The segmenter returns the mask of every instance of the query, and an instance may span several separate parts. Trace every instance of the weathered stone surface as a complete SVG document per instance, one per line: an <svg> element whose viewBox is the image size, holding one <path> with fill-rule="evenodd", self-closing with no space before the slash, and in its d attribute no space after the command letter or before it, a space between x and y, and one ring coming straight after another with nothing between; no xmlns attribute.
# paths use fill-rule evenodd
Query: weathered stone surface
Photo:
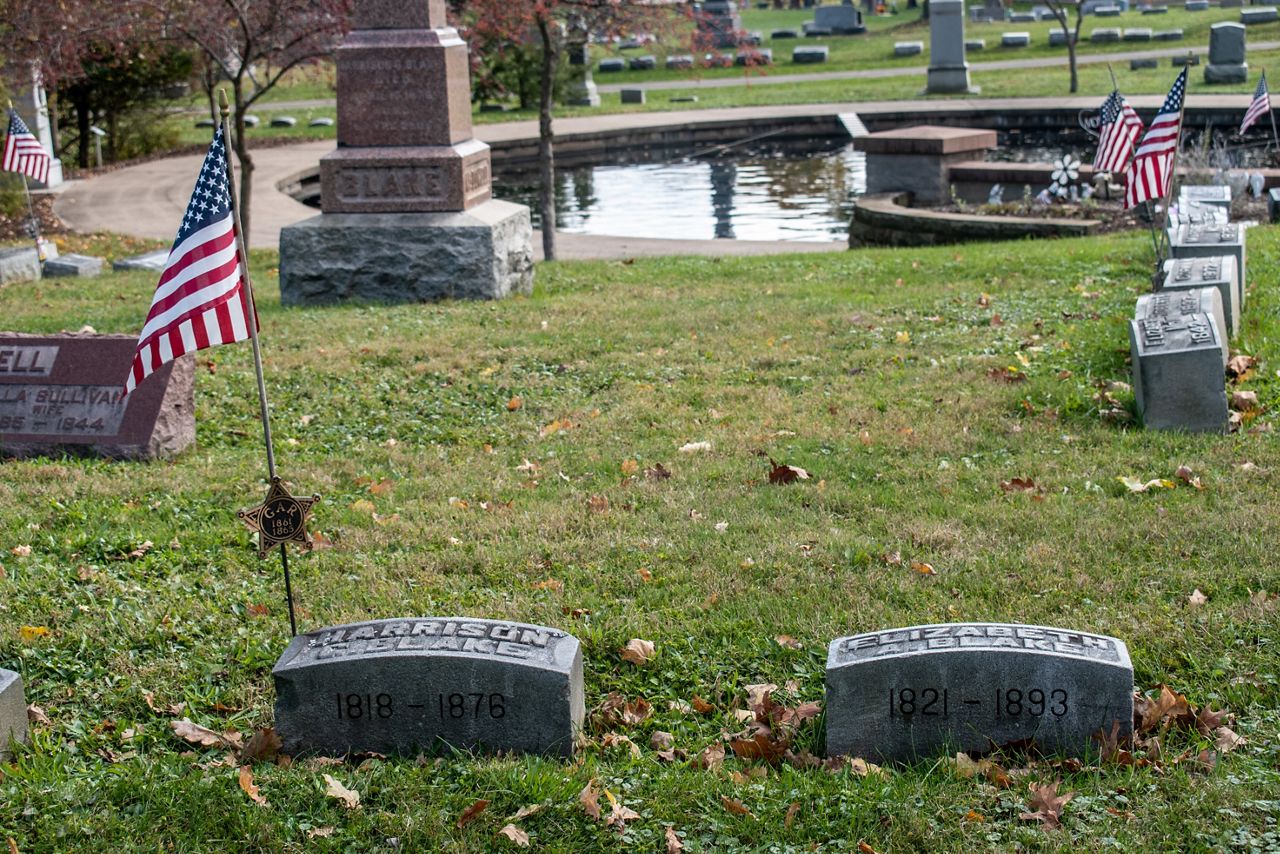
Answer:
<svg viewBox="0 0 1280 854"><path fill-rule="evenodd" d="M41 266L37 252L34 246L0 249L0 285L10 282L23 281L33 281L39 279L41 275Z"/></svg>
<svg viewBox="0 0 1280 854"><path fill-rule="evenodd" d="M10 742L27 744L28 734L27 706L21 677L18 673L0 668L0 761L7 761L10 756Z"/></svg>
<svg viewBox="0 0 1280 854"><path fill-rule="evenodd" d="M1157 58L1147 58L1145 59L1132 59L1130 62L1130 69L1135 70L1156 68L1160 65Z"/></svg>
<svg viewBox="0 0 1280 854"><path fill-rule="evenodd" d="M1069 33L1059 28L1049 30L1048 43L1051 47L1062 47L1067 45L1070 41L1075 39L1075 35L1074 31Z"/></svg>
<svg viewBox="0 0 1280 854"><path fill-rule="evenodd" d="M1007 32L1002 34L1001 43L1003 47L1025 47L1031 45L1031 37L1029 32Z"/></svg>
<svg viewBox="0 0 1280 854"><path fill-rule="evenodd" d="M1098 6L1093 13L1098 17L1115 17L1120 16L1123 10L1121 7L1113 5Z"/></svg>
<svg viewBox="0 0 1280 854"><path fill-rule="evenodd" d="M1226 224L1229 220L1229 206L1180 197L1177 202L1175 211L1171 211L1176 217L1175 224Z"/></svg>
<svg viewBox="0 0 1280 854"><path fill-rule="evenodd" d="M495 199L464 212L400 214L324 214L284 228L281 235L280 285L282 302L287 305L326 304L353 301L401 302L446 299L491 299L531 291L533 274L532 231L528 208Z"/></svg>
<svg viewBox="0 0 1280 854"><path fill-rule="evenodd" d="M1035 23L1038 19L1035 14L1028 12L1011 12L1008 17L1009 23Z"/></svg>
<svg viewBox="0 0 1280 854"><path fill-rule="evenodd" d="M922 41L902 41L894 43L894 56L909 56L922 54L924 47Z"/></svg>
<svg viewBox="0 0 1280 854"><path fill-rule="evenodd" d="M1166 325L1174 325L1186 323L1196 315L1211 318L1217 329L1219 342L1227 342L1229 338L1228 324L1220 291L1213 287L1186 287L1182 288L1163 288L1156 293L1140 295L1136 301L1134 319L1140 323L1154 319ZM1225 345L1221 350L1223 368L1227 367L1228 349Z"/></svg>
<svg viewBox="0 0 1280 854"><path fill-rule="evenodd" d="M1184 185L1180 186L1179 195L1180 200L1187 199L1197 202L1221 205L1229 208L1231 201L1231 188L1226 185Z"/></svg>
<svg viewBox="0 0 1280 854"><path fill-rule="evenodd" d="M772 50L768 48L757 48L747 51L740 51L735 54L735 65L744 67L766 65L771 65L773 61L773 57Z"/></svg>
<svg viewBox="0 0 1280 854"><path fill-rule="evenodd" d="M657 65L657 61L655 55L644 55L631 58L628 62L628 67L632 70L651 70L655 69Z"/></svg>
<svg viewBox="0 0 1280 854"><path fill-rule="evenodd" d="M411 618L368 621L322 629L295 637L272 671L276 690L276 726L286 753L342 755L352 753L410 754L454 749L570 756L584 717L582 654L577 638L557 629L513 622L460 618Z"/></svg>
<svg viewBox="0 0 1280 854"><path fill-rule="evenodd" d="M1248 286L1246 259L1246 243L1245 226L1239 222L1221 224L1179 225L1172 230L1170 238L1170 252L1173 259L1232 255L1235 259L1241 299L1239 306L1243 309L1245 292Z"/></svg>
<svg viewBox="0 0 1280 854"><path fill-rule="evenodd" d="M335 124L334 119L327 117L317 117L310 120L308 124L309 127L330 127Z"/></svg>
<svg viewBox="0 0 1280 854"><path fill-rule="evenodd" d="M824 45L814 45L812 46L802 46L794 48L792 54L792 62L796 64L819 64L827 61L829 53L829 48Z"/></svg>
<svg viewBox="0 0 1280 854"><path fill-rule="evenodd" d="M618 58L606 58L599 61L597 68L600 73L607 73L620 72L626 70L626 65L625 60Z"/></svg>
<svg viewBox="0 0 1280 854"><path fill-rule="evenodd" d="M970 91L969 69L965 58L964 29L964 0L931 0L930 13L930 62L927 74L926 90L931 93L957 93Z"/></svg>
<svg viewBox="0 0 1280 854"><path fill-rule="evenodd" d="M1220 340L1227 341L1238 333L1242 306L1242 291L1234 256L1226 255L1192 258L1170 259L1165 262L1163 268L1165 273L1159 292L1177 292L1188 289L1201 288L1212 288L1218 291L1225 322L1225 329L1220 336Z"/></svg>
<svg viewBox="0 0 1280 854"><path fill-rule="evenodd" d="M67 334L44 336L0 332L0 456L24 457L67 454L122 459L171 458L195 442L193 358L189 355L164 365L122 400L123 386L137 345L135 336Z"/></svg>
<svg viewBox="0 0 1280 854"><path fill-rule="evenodd" d="M948 169L950 165L964 160L981 159L984 152L997 146L996 132L981 129L929 126L917 126L867 134L854 140L855 149L866 153L867 194L912 192L918 202L933 203L948 199L950 195Z"/></svg>
<svg viewBox="0 0 1280 854"><path fill-rule="evenodd" d="M1152 37L1152 30L1149 28L1127 28L1123 30L1122 40L1128 42L1142 42L1151 41Z"/></svg>
<svg viewBox="0 0 1280 854"><path fill-rule="evenodd" d="M1272 22L1280 20L1280 13L1274 5L1269 7L1257 7L1249 9L1242 9L1241 14L1241 23L1247 26Z"/></svg>
<svg viewBox="0 0 1280 854"><path fill-rule="evenodd" d="M1168 8L1165 6L1149 6L1141 9L1141 15L1162 15L1168 13Z"/></svg>
<svg viewBox="0 0 1280 854"><path fill-rule="evenodd" d="M296 126L297 122L297 118L290 116L276 116L271 119L269 124L271 127L284 128L290 128Z"/></svg>
<svg viewBox="0 0 1280 854"><path fill-rule="evenodd" d="M1122 31L1118 28L1098 28L1091 31L1089 38L1092 43L1104 43L1119 42L1122 37Z"/></svg>
<svg viewBox="0 0 1280 854"><path fill-rule="evenodd" d="M743 25L740 15L734 3L718 0L706 0L699 11L695 11L694 16L697 29L702 38L709 41L714 48L734 47L738 46Z"/></svg>
<svg viewBox="0 0 1280 854"><path fill-rule="evenodd" d="M1199 56L1194 54L1189 54L1185 56L1175 56L1171 58L1171 64L1173 67L1194 66L1198 66L1200 62Z"/></svg>
<svg viewBox="0 0 1280 854"><path fill-rule="evenodd" d="M838 638L829 647L826 672L827 755L855 755L878 761L906 762L958 750L975 751L1030 738L1046 751L1080 756L1097 750L1091 736L1118 723L1122 734L1131 732L1133 673L1126 645L1115 638L1061 629L1013 624L977 623L920 626Z"/></svg>
<svg viewBox="0 0 1280 854"><path fill-rule="evenodd" d="M985 49L985 39L967 39L964 45L966 52L975 51L981 51Z"/></svg>
<svg viewBox="0 0 1280 854"><path fill-rule="evenodd" d="M466 210L491 199L491 168L489 146L474 139L450 146L341 147L321 158L321 209L327 213L374 213L451 211Z"/></svg>
<svg viewBox="0 0 1280 854"><path fill-rule="evenodd" d="M835 34L828 28L818 26L814 21L807 21L802 24L802 30L806 38L813 38L830 36Z"/></svg>
<svg viewBox="0 0 1280 854"><path fill-rule="evenodd" d="M1187 11L1206 11L1210 8L1210 4L1209 0L1186 0L1183 8Z"/></svg>
<svg viewBox="0 0 1280 854"><path fill-rule="evenodd" d="M157 272L162 271L169 257L169 249L160 249L138 255L112 261L112 268L117 271L138 270L145 270Z"/></svg>
<svg viewBox="0 0 1280 854"><path fill-rule="evenodd" d="M1177 41L1183 39L1184 33L1182 29L1157 30L1153 34L1153 40L1158 41Z"/></svg>
<svg viewBox="0 0 1280 854"><path fill-rule="evenodd" d="M621 103L626 104L642 104L646 103L646 94L644 89L634 88L625 88L620 90Z"/></svg>
<svg viewBox="0 0 1280 854"><path fill-rule="evenodd" d="M1172 324L1153 318L1130 321L1130 340L1135 403L1145 426L1151 429L1220 433L1227 428L1227 406L1223 370L1223 351L1226 346L1219 336L1215 321L1207 315L1192 315Z"/></svg>
<svg viewBox="0 0 1280 854"><path fill-rule="evenodd" d="M1245 28L1243 24L1230 22L1219 22L1211 26L1208 64L1205 69L1205 80L1209 83L1237 83L1246 82L1248 75L1248 67L1246 61L1246 49Z"/></svg>
<svg viewBox="0 0 1280 854"><path fill-rule="evenodd" d="M814 22L819 27L826 28L837 34L858 34L866 31L861 11L851 4L825 5L816 8Z"/></svg>
<svg viewBox="0 0 1280 854"><path fill-rule="evenodd" d="M104 259L98 257L82 255L73 253L46 261L43 268L43 274L47 277L95 277L101 274Z"/></svg>
<svg viewBox="0 0 1280 854"><path fill-rule="evenodd" d="M355 4L353 26L357 29L428 29L447 26L445 0L413 0L409 2L402 0L362 0Z"/></svg>
<svg viewBox="0 0 1280 854"><path fill-rule="evenodd" d="M666 58L664 66L668 69L688 69L694 67L694 56L686 54L680 54L678 55L671 55Z"/></svg>

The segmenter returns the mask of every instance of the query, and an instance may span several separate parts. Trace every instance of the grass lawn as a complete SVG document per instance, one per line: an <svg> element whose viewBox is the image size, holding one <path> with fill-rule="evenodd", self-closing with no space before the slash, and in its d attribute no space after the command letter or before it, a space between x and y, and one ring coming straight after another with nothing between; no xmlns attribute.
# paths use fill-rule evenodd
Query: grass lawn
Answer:
<svg viewBox="0 0 1280 854"><path fill-rule="evenodd" d="M464 614L558 625L583 640L588 710L613 691L652 703L653 717L626 731L638 752L591 726L577 761L451 756L438 763L374 759L330 767L258 763L250 770L266 804L251 802L221 750L193 747L172 735L169 708L214 729L246 732L272 724L271 666L289 639L277 563L256 561L235 513L265 493L249 346L224 347L198 354L198 445L173 463L129 464L59 459L0 463L0 666L20 671L47 720L0 775L0 833L23 851L514 851L497 832L520 806L546 804L520 823L540 851L659 850L671 824L689 852L907 850L1275 850L1280 812L1280 627L1275 556L1280 455L1271 428L1280 387L1277 230L1259 226L1248 235L1252 290L1237 347L1261 360L1241 386L1258 392L1264 411L1230 437L1148 433L1101 417L1103 386L1128 379L1126 319L1149 278L1151 251L1147 235L794 257L665 259L540 265L534 296L487 303L284 310L278 303L274 252L254 253L280 469L299 491L323 493L314 524L329 546L293 563L303 629L373 617ZM650 734L666 730L692 756L738 728L746 684L791 682L785 701L821 700L826 643L840 635L919 622L1020 620L1112 634L1129 642L1140 689L1167 683L1199 705L1230 709L1245 743L1206 772L1190 761L1160 767L1033 765L1010 781L966 778L942 760L866 775L726 760L718 771L656 761ZM10 330L136 332L155 284L148 274L108 274L97 280L12 284L0 290L0 314ZM1055 832L1025 820L1029 785L1055 781L1074 794ZM577 795L590 781L639 815L620 833L587 816ZM1204 483L1133 495L1116 478L1170 478L1186 464ZM766 455L811 472L809 481L771 486ZM1166 759L1214 745L1180 730L1163 740ZM642 667L618 656L631 637L653 640L658 654ZM357 810L325 796L324 772L361 794ZM801 731L795 747L821 748L820 726ZM457 819L478 798L492 803L464 828ZM1001 490L1013 477L1034 479L1035 494ZM686 710L695 694L715 707L704 715ZM642 474L660 462L672 473L665 481ZM722 797L742 802L751 815L726 811ZM709 452L680 453L688 442L710 442Z"/></svg>

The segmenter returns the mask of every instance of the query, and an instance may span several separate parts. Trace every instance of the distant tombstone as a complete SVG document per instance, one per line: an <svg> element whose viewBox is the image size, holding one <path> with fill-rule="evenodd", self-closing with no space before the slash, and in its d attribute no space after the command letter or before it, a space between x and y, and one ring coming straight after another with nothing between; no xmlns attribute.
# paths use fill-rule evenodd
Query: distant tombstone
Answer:
<svg viewBox="0 0 1280 854"><path fill-rule="evenodd" d="M1180 225L1173 229L1170 239L1171 258L1216 257L1229 254L1235 258L1241 301L1239 307L1243 309L1248 282L1247 275L1245 226L1240 223L1221 223L1217 224L1202 224Z"/></svg>
<svg viewBox="0 0 1280 854"><path fill-rule="evenodd" d="M46 89L44 88L38 64L32 63L23 75L20 70L15 79L9 80L8 92L13 101L10 106L17 112L44 150L51 155L46 182L42 183L29 178L28 182L32 189L56 187L63 182L62 164L54 149L54 129L51 120Z"/></svg>
<svg viewBox="0 0 1280 854"><path fill-rule="evenodd" d="M194 127L201 129L210 129L216 126L214 121L210 118L203 118L198 120L194 123Z"/></svg>
<svg viewBox="0 0 1280 854"><path fill-rule="evenodd" d="M41 278L41 265L38 253L34 246L24 246L0 249L0 285L21 281L33 281Z"/></svg>
<svg viewBox="0 0 1280 854"><path fill-rule="evenodd" d="M343 755L351 753L411 754L452 749L571 756L584 716L582 653L577 639L558 629L512 622L463 618L411 618L377 620L322 629L295 637L272 671L276 690L276 726L286 753Z"/></svg>
<svg viewBox="0 0 1280 854"><path fill-rule="evenodd" d="M1170 259L1163 264L1164 277L1159 287L1159 292L1175 292L1195 288L1211 288L1218 291L1225 323L1225 333L1220 337L1225 341L1237 334L1239 330L1243 295L1234 256L1229 255L1194 258Z"/></svg>
<svg viewBox="0 0 1280 854"><path fill-rule="evenodd" d="M1137 58L1130 60L1130 70L1152 69L1158 68L1159 62L1157 58Z"/></svg>
<svg viewBox="0 0 1280 854"><path fill-rule="evenodd" d="M1008 17L1009 23L1035 23L1038 19L1036 15L1030 12L1011 12Z"/></svg>
<svg viewBox="0 0 1280 854"><path fill-rule="evenodd" d="M569 45L568 50L569 64L576 69L581 76L576 78L570 83L567 101L572 106L598 107L602 104L597 86L594 81L590 65L589 46L585 40Z"/></svg>
<svg viewBox="0 0 1280 854"><path fill-rule="evenodd" d="M768 48L758 48L747 51L740 51L735 54L735 65L745 67L752 67L772 64L772 50Z"/></svg>
<svg viewBox="0 0 1280 854"><path fill-rule="evenodd" d="M1175 56L1171 58L1171 64L1173 67L1196 66L1200 64L1200 60L1199 55L1193 54L1189 54L1184 56Z"/></svg>
<svg viewBox="0 0 1280 854"><path fill-rule="evenodd" d="M1130 42L1146 42L1152 40L1152 30L1149 28L1127 28L1123 30L1123 41Z"/></svg>
<svg viewBox="0 0 1280 854"><path fill-rule="evenodd" d="M1108 17L1116 17L1121 15L1123 11L1119 6L1113 5L1098 6L1093 13L1099 18Z"/></svg>
<svg viewBox="0 0 1280 854"><path fill-rule="evenodd" d="M1210 8L1210 4L1209 0L1185 0L1184 9L1189 12L1193 12L1206 11Z"/></svg>
<svg viewBox="0 0 1280 854"><path fill-rule="evenodd" d="M1247 81L1248 67L1246 60L1246 45L1245 28L1243 24L1228 22L1221 22L1211 25L1208 63L1205 68L1205 83L1243 83Z"/></svg>
<svg viewBox="0 0 1280 854"><path fill-rule="evenodd" d="M798 38L799 35L795 29L780 29L771 31L770 38L774 40L793 39Z"/></svg>
<svg viewBox="0 0 1280 854"><path fill-rule="evenodd" d="M894 44L894 55L900 57L919 55L923 53L923 41L901 41Z"/></svg>
<svg viewBox="0 0 1280 854"><path fill-rule="evenodd" d="M1051 47L1061 47L1076 39L1076 35L1074 31L1068 33L1059 27L1049 30L1048 42Z"/></svg>
<svg viewBox="0 0 1280 854"><path fill-rule="evenodd" d="M138 341L134 336L65 334L42 336L0 332L0 456L25 457L68 454L123 459L149 459L175 456L195 441L194 364L190 355L164 365L125 398L122 391Z"/></svg>
<svg viewBox="0 0 1280 854"><path fill-rule="evenodd" d="M802 31L806 38L810 38L825 37L834 35L833 31L826 27L821 27L812 21L807 21L802 24Z"/></svg>
<svg viewBox="0 0 1280 854"><path fill-rule="evenodd" d="M1241 14L1241 23L1247 26L1272 22L1280 20L1280 13L1274 5L1267 7L1257 7L1250 9L1242 9Z"/></svg>
<svg viewBox="0 0 1280 854"><path fill-rule="evenodd" d="M644 89L638 88L624 88L620 90L620 99L622 104L646 104L646 94Z"/></svg>
<svg viewBox="0 0 1280 854"><path fill-rule="evenodd" d="M993 22L1006 20L1007 15L1007 11L1002 0L984 0L983 7L987 20Z"/></svg>
<svg viewBox="0 0 1280 854"><path fill-rule="evenodd" d="M665 66L668 69L688 69L694 67L694 56L686 54L674 55L666 57Z"/></svg>
<svg viewBox="0 0 1280 854"><path fill-rule="evenodd" d="M256 128L260 123L260 117L254 114L246 114L243 118L244 126L251 128Z"/></svg>
<svg viewBox="0 0 1280 854"><path fill-rule="evenodd" d="M57 257L46 261L43 267L43 274L47 277L95 277L101 274L103 263L103 259L99 257L89 256L73 253Z"/></svg>
<svg viewBox="0 0 1280 854"><path fill-rule="evenodd" d="M269 126L277 128L291 128L297 125L297 119L292 116L276 116L270 119Z"/></svg>
<svg viewBox="0 0 1280 854"><path fill-rule="evenodd" d="M1119 42L1122 37L1122 31L1118 28L1097 28L1091 31L1089 38L1091 43L1108 43Z"/></svg>
<svg viewBox="0 0 1280 854"><path fill-rule="evenodd" d="M652 55L644 55L631 58L628 63L629 70L654 70L657 65L656 57Z"/></svg>
<svg viewBox="0 0 1280 854"><path fill-rule="evenodd" d="M118 271L143 270L157 272L163 270L169 255L169 249L161 249L112 261L112 269Z"/></svg>
<svg viewBox="0 0 1280 854"><path fill-rule="evenodd" d="M1145 428L1205 433L1222 433L1227 429L1228 417L1223 370L1223 355L1226 345L1221 339L1214 319L1207 315L1183 316L1178 323L1167 323L1157 317L1130 321L1130 338L1133 385L1136 406Z"/></svg>
<svg viewBox="0 0 1280 854"><path fill-rule="evenodd" d="M599 61L598 66L598 70L602 73L607 73L620 72L626 70L626 62L621 58L606 58Z"/></svg>
<svg viewBox="0 0 1280 854"><path fill-rule="evenodd" d="M993 746L1032 739L1044 751L1079 756L1095 752L1094 735L1118 725L1121 737L1131 733L1133 672L1125 643L1112 637L1039 626L993 623L961 623L911 627L838 638L829 646L826 671L827 755L856 755L877 761L907 762L947 751L987 751Z"/></svg>
<svg viewBox="0 0 1280 854"><path fill-rule="evenodd" d="M821 64L827 61L829 53L829 48L824 45L814 45L812 46L802 46L794 48L792 54L792 62L796 64Z"/></svg>
<svg viewBox="0 0 1280 854"><path fill-rule="evenodd" d="M1161 30L1153 32L1153 40L1158 41L1178 41L1184 39L1184 33L1182 29L1170 29L1168 30Z"/></svg>
<svg viewBox="0 0 1280 854"><path fill-rule="evenodd" d="M966 53L974 51L981 51L985 49L985 39L966 39L964 45Z"/></svg>
<svg viewBox="0 0 1280 854"><path fill-rule="evenodd" d="M1229 222L1229 207L1196 200L1180 196L1176 205L1176 224L1202 224L1206 225L1223 224Z"/></svg>
<svg viewBox="0 0 1280 854"><path fill-rule="evenodd" d="M310 120L308 124L309 127L332 127L335 123L333 118L327 117L317 117Z"/></svg>
<svg viewBox="0 0 1280 854"><path fill-rule="evenodd" d="M15 672L0 668L0 761L7 761L10 757L10 743L26 744L28 739L28 727L27 708L21 676Z"/></svg>
<svg viewBox="0 0 1280 854"><path fill-rule="evenodd" d="M833 34L859 34L866 31L861 11L848 0L838 5L824 5L816 8L814 21L817 26L829 29Z"/></svg>
<svg viewBox="0 0 1280 854"><path fill-rule="evenodd" d="M1267 200L1269 220L1272 224L1280 223L1280 188L1273 188L1267 191Z"/></svg>
<svg viewBox="0 0 1280 854"><path fill-rule="evenodd" d="M964 0L930 0L930 63L928 68L926 89L930 93L958 93L971 91L968 65L965 56L964 22Z"/></svg>
<svg viewBox="0 0 1280 854"><path fill-rule="evenodd" d="M733 0L705 0L699 8L695 7L694 16L697 30L702 37L710 42L711 46L716 48L737 47L743 27L741 17Z"/></svg>
<svg viewBox="0 0 1280 854"><path fill-rule="evenodd" d="M1021 31L1023 32L1006 32L1002 34L1001 43L1002 47L1014 48L1031 46L1031 37L1029 32Z"/></svg>
<svg viewBox="0 0 1280 854"><path fill-rule="evenodd" d="M1148 6L1141 9L1141 14L1145 16L1150 15L1162 15L1168 12L1168 6Z"/></svg>
<svg viewBox="0 0 1280 854"><path fill-rule="evenodd" d="M1216 325L1219 342L1229 341L1228 321L1220 291L1213 287L1193 287L1163 288L1159 292L1139 295L1135 305L1135 320L1141 321L1155 319L1168 326L1188 322L1194 315L1209 317ZM1228 357L1228 346L1222 346L1221 351L1223 368L1225 369Z"/></svg>

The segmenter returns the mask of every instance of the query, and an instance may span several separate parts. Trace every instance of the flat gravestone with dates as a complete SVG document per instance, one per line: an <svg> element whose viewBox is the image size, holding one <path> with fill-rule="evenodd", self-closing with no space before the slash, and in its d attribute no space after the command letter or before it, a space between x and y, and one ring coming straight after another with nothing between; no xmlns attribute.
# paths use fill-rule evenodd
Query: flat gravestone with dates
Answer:
<svg viewBox="0 0 1280 854"><path fill-rule="evenodd" d="M1138 317L1130 322L1130 335L1133 387L1136 407L1145 427L1151 429L1223 433L1229 424L1223 370L1226 343L1221 339L1218 324L1212 315L1192 313L1170 318L1154 316Z"/></svg>
<svg viewBox="0 0 1280 854"><path fill-rule="evenodd" d="M514 622L459 618L407 618L377 620L322 629L295 637L273 670L276 693L276 727L287 753L340 755L367 752L402 755L455 749L571 756L584 714L582 655L578 639L558 629Z"/></svg>
<svg viewBox="0 0 1280 854"><path fill-rule="evenodd" d="M880 761L906 762L947 752L987 750L995 746L1031 739L1043 750L1077 756L1092 751L1094 734L1118 722L1122 735L1132 731L1133 670L1125 644L1115 638L1070 630L1018 624L976 623L919 626L838 638L829 647L826 675L827 754L852 755Z"/></svg>
<svg viewBox="0 0 1280 854"><path fill-rule="evenodd" d="M1192 258L1170 259L1164 262L1164 277L1159 289L1163 293L1210 287L1219 291L1228 329L1222 337L1224 341L1238 333L1243 296L1234 256L1226 255Z"/></svg>
<svg viewBox="0 0 1280 854"><path fill-rule="evenodd" d="M67 454L123 459L148 459L174 456L195 441L193 360L188 355L163 366L125 398L122 390L136 347L136 338L124 335L64 335L38 336L0 332L0 457L24 457Z"/></svg>

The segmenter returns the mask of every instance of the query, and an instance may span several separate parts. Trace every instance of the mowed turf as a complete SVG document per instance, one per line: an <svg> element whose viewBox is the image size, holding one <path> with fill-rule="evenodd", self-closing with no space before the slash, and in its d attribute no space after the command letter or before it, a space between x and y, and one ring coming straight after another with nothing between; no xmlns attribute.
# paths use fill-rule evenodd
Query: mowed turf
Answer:
<svg viewBox="0 0 1280 854"><path fill-rule="evenodd" d="M1133 408L1128 382L1126 322L1151 273L1148 235L768 258L698 258L539 265L534 296L491 303L281 309L273 251L253 254L280 471L301 491L322 493L313 526L328 547L292 562L302 628L387 616L460 614L552 624L575 633L584 645L588 709L614 691L652 703L654 716L624 732L638 748L602 745L606 730L590 727L577 761L458 756L250 768L264 805L251 801L223 750L196 748L174 737L168 707L211 729L248 731L272 725L271 665L289 640L278 560L257 561L234 511L262 499L265 469L247 344L198 354L198 445L170 464L47 459L0 464L0 663L19 672L48 720L0 774L0 833L23 851L514 851L498 831L522 805L546 804L521 824L536 851L660 851L669 824L688 852L906 850L1265 850L1276 847L1280 803L1277 620L1277 544L1275 407L1280 336L1276 231L1264 225L1249 232L1250 294L1237 347L1260 361L1238 388L1256 391L1264 410L1229 437L1147 433L1101 411ZM1230 709L1245 743L1204 773L1195 763L1072 769L1040 763L1007 787L963 776L941 759L864 776L730 760L718 772L657 760L649 735L662 729L692 756L738 728L746 684L792 682L785 701L822 700L826 643L840 634L958 619L1039 623L1116 635L1129 643L1140 689L1167 683L1199 705ZM0 326L25 331L137 332L155 282L142 273L79 282L56 280L0 288ZM1028 785L1055 781L1074 794L1055 832L1027 819ZM590 781L639 815L620 832L588 817L577 796ZM784 487L768 483L769 459L807 469L811 478ZM618 655L631 637L654 641L657 656L638 667ZM1216 748L1193 733L1166 737L1166 756ZM355 810L326 795L325 772L362 796ZM1177 486L1131 494L1117 477L1169 480ZM802 730L794 747L821 750L821 726ZM490 806L462 828L458 817L479 798ZM1001 489L1013 477L1034 480L1034 493ZM1183 464L1202 480L1199 491L1174 477ZM707 715L686 710L695 694L715 706ZM723 797L742 802L751 815L727 811ZM645 476L659 462L671 478Z"/></svg>

